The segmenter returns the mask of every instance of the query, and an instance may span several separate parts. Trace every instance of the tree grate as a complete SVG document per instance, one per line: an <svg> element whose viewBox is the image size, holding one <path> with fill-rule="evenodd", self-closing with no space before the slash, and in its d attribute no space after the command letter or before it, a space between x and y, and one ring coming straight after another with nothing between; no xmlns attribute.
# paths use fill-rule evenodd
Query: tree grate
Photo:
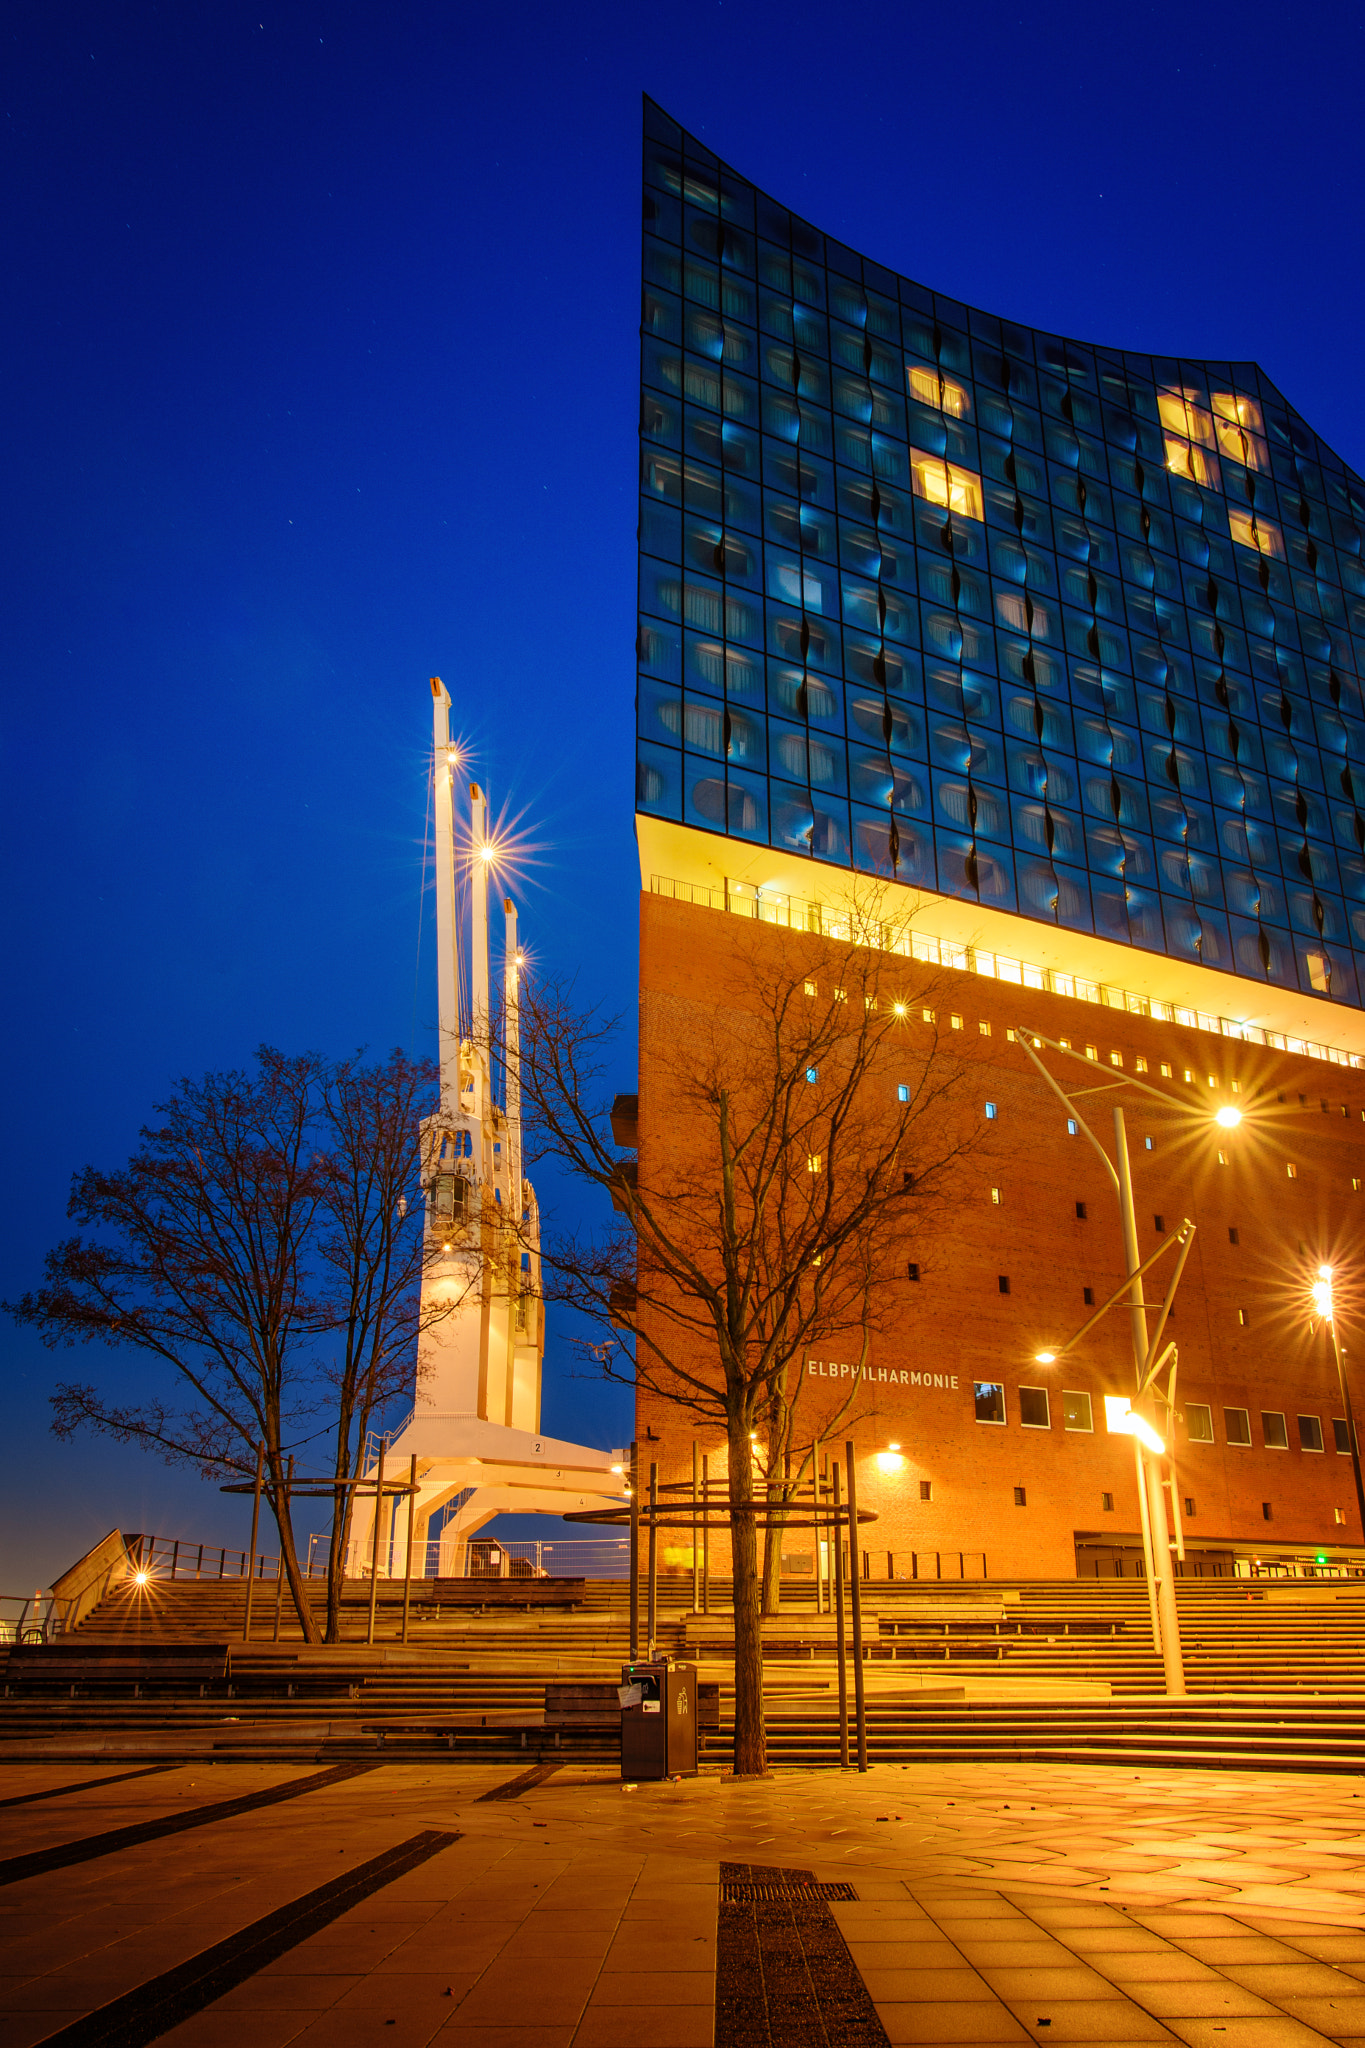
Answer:
<svg viewBox="0 0 1365 2048"><path fill-rule="evenodd" d="M762 1902L847 1901L857 1902L858 1894L852 1885L846 1882L749 1882L728 1880L721 1883L720 1899L723 1904L749 1904Z"/></svg>

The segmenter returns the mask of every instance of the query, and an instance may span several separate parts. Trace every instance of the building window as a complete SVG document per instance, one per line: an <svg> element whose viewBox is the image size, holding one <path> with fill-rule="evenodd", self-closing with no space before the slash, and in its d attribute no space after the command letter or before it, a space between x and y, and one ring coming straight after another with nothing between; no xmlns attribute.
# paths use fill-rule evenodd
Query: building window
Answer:
<svg viewBox="0 0 1365 2048"><path fill-rule="evenodd" d="M847 993L845 989L836 987L833 991L833 1001L841 1003L847 1003Z"/></svg>
<svg viewBox="0 0 1365 2048"><path fill-rule="evenodd" d="M1318 1453L1323 1451L1324 1445L1320 1419L1315 1415L1298 1415L1297 1420L1301 1450Z"/></svg>
<svg viewBox="0 0 1365 2048"><path fill-rule="evenodd" d="M1334 1418L1332 1423L1335 1447L1338 1454L1350 1456L1351 1452L1350 1434L1347 1422L1342 1418Z"/></svg>
<svg viewBox="0 0 1365 2048"><path fill-rule="evenodd" d="M932 1482L922 1478L919 1482L919 1497L922 1503L932 1501Z"/></svg>
<svg viewBox="0 0 1365 2048"><path fill-rule="evenodd" d="M1067 1118L1067 1127L1068 1135L1077 1135L1078 1129L1077 1119L1073 1118Z"/></svg>
<svg viewBox="0 0 1365 2048"><path fill-rule="evenodd" d="M1093 1287L1089 1286L1083 1286L1083 1299L1084 1305L1090 1306L1094 1306L1094 1296Z"/></svg>
<svg viewBox="0 0 1365 2048"><path fill-rule="evenodd" d="M1248 1314L1245 1309L1239 1307L1237 1313L1239 1326L1244 1328L1248 1326L1249 1322Z"/></svg>
<svg viewBox="0 0 1365 2048"><path fill-rule="evenodd" d="M1346 1520L1345 1512L1338 1508L1334 1508L1334 1520L1337 1525L1344 1525Z"/></svg>
<svg viewBox="0 0 1365 2048"><path fill-rule="evenodd" d="M983 1019L979 1021L979 1033L983 1036L992 1036L992 1029L990 1021Z"/></svg>
<svg viewBox="0 0 1365 2048"><path fill-rule="evenodd" d="M1224 1407L1226 1441L1231 1446L1244 1447L1251 1446L1251 1436L1248 1411L1242 1407Z"/></svg>
<svg viewBox="0 0 1365 2048"><path fill-rule="evenodd" d="M1238 1245L1240 1241L1238 1228L1234 1226L1230 1226L1228 1230L1228 1240L1231 1245Z"/></svg>
<svg viewBox="0 0 1365 2048"><path fill-rule="evenodd" d="M1107 1512L1114 1512L1114 1495L1110 1492L1102 1492L1102 1511Z"/></svg>
<svg viewBox="0 0 1365 2048"><path fill-rule="evenodd" d="M1185 1496L1183 1502L1183 1507L1184 1513L1187 1518L1194 1518L1196 1515L1196 1505L1193 1497Z"/></svg>
<svg viewBox="0 0 1365 2048"><path fill-rule="evenodd" d="M1110 1056L1110 1063L1113 1067L1122 1068L1123 1064L1123 1057L1120 1051L1111 1051Z"/></svg>
<svg viewBox="0 0 1365 2048"><path fill-rule="evenodd" d="M1075 1202L1075 1213L1078 1220L1087 1220L1087 1206L1085 1202L1079 1200Z"/></svg>
<svg viewBox="0 0 1365 2048"><path fill-rule="evenodd" d="M907 1277L910 1281L917 1282L920 1280L920 1268L918 1262L910 1261L907 1266Z"/></svg>
<svg viewBox="0 0 1365 2048"><path fill-rule="evenodd" d="M926 1007L922 1011L922 1017L924 1022L932 1024L936 1021L936 1013L934 1009Z"/></svg>
<svg viewBox="0 0 1365 2048"><path fill-rule="evenodd" d="M957 1013L950 1013L950 1026L955 1031L959 1031L963 1029L963 1020L961 1015Z"/></svg>
<svg viewBox="0 0 1365 2048"><path fill-rule="evenodd" d="M1273 1520L1273 1515L1272 1504L1267 1501L1262 1503L1262 1515L1264 1521L1269 1522Z"/></svg>
<svg viewBox="0 0 1365 2048"><path fill-rule="evenodd" d="M1027 1503L1026 1500L1026 1489L1022 1486L1015 1486L1013 1490L1014 1504L1018 1507L1025 1507Z"/></svg>
<svg viewBox="0 0 1365 2048"><path fill-rule="evenodd" d="M1193 1443L1211 1443L1215 1442L1211 1407L1206 1404L1186 1402L1185 1415L1188 1440Z"/></svg>
<svg viewBox="0 0 1365 2048"><path fill-rule="evenodd" d="M806 1069L806 1080L809 1085L818 1082L819 1074L818 1067L811 1066Z"/></svg>
<svg viewBox="0 0 1365 2048"><path fill-rule="evenodd" d="M916 495L944 509L979 522L983 520L982 487L980 477L971 471L948 462L940 456L912 447L910 455L913 488Z"/></svg>
<svg viewBox="0 0 1365 2048"><path fill-rule="evenodd" d="M1045 1388L1020 1386L1018 1389L1021 1425L1030 1428L1047 1429L1051 1427L1048 1392Z"/></svg>
<svg viewBox="0 0 1365 2048"><path fill-rule="evenodd" d="M1154 1214L1154 1228L1158 1234L1164 1234L1165 1227L1164 1222L1164 1217L1161 1213Z"/></svg>
<svg viewBox="0 0 1365 2048"><path fill-rule="evenodd" d="M1145 1137L1144 1142L1145 1149L1149 1152L1154 1151L1154 1143L1153 1139L1150 1135Z"/></svg>
<svg viewBox="0 0 1365 2048"><path fill-rule="evenodd" d="M975 1418L978 1422L1002 1426L1006 1423L1005 1390L1002 1383L988 1382L974 1382Z"/></svg>
<svg viewBox="0 0 1365 2048"><path fill-rule="evenodd" d="M962 417L969 409L969 399L964 387L941 375L938 371L907 364L907 377L910 396L953 417Z"/></svg>
<svg viewBox="0 0 1365 2048"><path fill-rule="evenodd" d="M1225 1151L1219 1150L1217 1155L1218 1163L1225 1167L1229 1162L1229 1154Z"/></svg>
<svg viewBox="0 0 1365 2048"><path fill-rule="evenodd" d="M907 1103L910 1098L910 1090L908 1084L898 1084L897 1091L897 1100L902 1103Z"/></svg>
<svg viewBox="0 0 1365 2048"><path fill-rule="evenodd" d="M821 1169L821 1156L818 1152L808 1155L807 1169L810 1174L818 1174Z"/></svg>
<svg viewBox="0 0 1365 2048"><path fill-rule="evenodd" d="M997 1117L997 1105L993 1102L988 1101L985 1105L985 1115L988 1120L995 1120Z"/></svg>
<svg viewBox="0 0 1365 2048"><path fill-rule="evenodd" d="M1352 1192L1359 1192L1361 1188L1361 1178L1353 1176L1351 1182Z"/></svg>
<svg viewBox="0 0 1365 2048"><path fill-rule="evenodd" d="M992 1205L997 1206L1001 1205L1001 1192L998 1186L993 1186L990 1191Z"/></svg>
<svg viewBox="0 0 1365 2048"><path fill-rule="evenodd" d="M1160 1073L1163 1078L1172 1078L1172 1068L1170 1064L1163 1061L1160 1065Z"/></svg>
<svg viewBox="0 0 1365 2048"><path fill-rule="evenodd" d="M807 997L815 997L817 993L817 985L814 981L806 980L804 984L804 992Z"/></svg>
<svg viewBox="0 0 1365 2048"><path fill-rule="evenodd" d="M1064 1430L1091 1433L1093 1429L1091 1397L1087 1391L1063 1390L1062 1397Z"/></svg>
<svg viewBox="0 0 1365 2048"><path fill-rule="evenodd" d="M1098 1062L1098 1050L1096 1046L1091 1044L1087 1044L1084 1049L1085 1057L1089 1060Z"/></svg>
<svg viewBox="0 0 1365 2048"><path fill-rule="evenodd" d="M1288 1178L1293 1179L1297 1179L1297 1165L1293 1163L1288 1163L1286 1169Z"/></svg>
<svg viewBox="0 0 1365 2048"><path fill-rule="evenodd" d="M998 1290L1001 1295L1008 1295L1010 1292L1010 1284L1009 1275L998 1275Z"/></svg>
<svg viewBox="0 0 1365 2048"><path fill-rule="evenodd" d="M1283 1449L1288 1448L1288 1441L1285 1414L1277 1411L1261 1411L1263 1443L1266 1448Z"/></svg>
<svg viewBox="0 0 1365 2048"><path fill-rule="evenodd" d="M1184 1075L1184 1079L1187 1084L1193 1084L1195 1079L1194 1073L1190 1068L1186 1067L1183 1071Z"/></svg>

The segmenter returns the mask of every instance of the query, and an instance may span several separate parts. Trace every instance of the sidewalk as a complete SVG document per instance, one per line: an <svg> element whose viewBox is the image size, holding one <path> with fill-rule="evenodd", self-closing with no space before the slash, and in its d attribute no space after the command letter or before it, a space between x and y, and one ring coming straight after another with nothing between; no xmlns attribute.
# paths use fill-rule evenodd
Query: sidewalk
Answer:
<svg viewBox="0 0 1365 2048"><path fill-rule="evenodd" d="M1018 1766L787 1773L759 1785L703 1779L624 1792L610 1772L395 1766L0 1887L0 2048L28 2048L122 1996L149 2007L212 1944L232 1944L343 1871L422 1840L426 1859L291 1945L159 2035L177 2048L422 2047L443 2033L453 2048L874 2048L878 2043L1181 2042L1216 2048L1365 2041L1365 1799L1354 1777ZM0 1811L0 1856L29 1853L291 1781L287 1768L193 1767ZM80 1773L14 1765L0 1774L0 1799L72 1781Z"/></svg>

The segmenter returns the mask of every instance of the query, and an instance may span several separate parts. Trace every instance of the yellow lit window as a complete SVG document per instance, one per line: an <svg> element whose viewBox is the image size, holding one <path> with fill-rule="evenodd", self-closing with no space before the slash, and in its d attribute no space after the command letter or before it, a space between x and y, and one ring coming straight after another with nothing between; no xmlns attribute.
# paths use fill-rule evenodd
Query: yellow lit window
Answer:
<svg viewBox="0 0 1365 2048"><path fill-rule="evenodd" d="M1284 549L1281 533L1277 526L1241 511L1229 509L1229 522L1233 540L1243 546L1254 549L1267 556L1283 557Z"/></svg>
<svg viewBox="0 0 1365 2048"><path fill-rule="evenodd" d="M1353 1192L1359 1192L1361 1188L1361 1179L1358 1177L1352 1177L1352 1188Z"/></svg>
<svg viewBox="0 0 1365 2048"><path fill-rule="evenodd" d="M1218 1163L1224 1166L1229 1163L1229 1154L1221 1149L1218 1153Z"/></svg>
<svg viewBox="0 0 1365 2048"><path fill-rule="evenodd" d="M991 1187L991 1200L993 1205L999 1206L1001 1202L1001 1192L999 1187Z"/></svg>
<svg viewBox="0 0 1365 2048"><path fill-rule="evenodd" d="M933 1024L936 1020L936 1012L931 1008L925 1007L922 1011L922 1015L924 1023Z"/></svg>
<svg viewBox="0 0 1365 2048"><path fill-rule="evenodd" d="M1172 1068L1170 1064L1163 1061L1160 1065L1160 1073L1163 1078L1172 1078Z"/></svg>
<svg viewBox="0 0 1365 2048"><path fill-rule="evenodd" d="M1068 1051L1071 1049L1071 1041L1067 1038L1062 1038L1058 1041L1061 1048Z"/></svg>
<svg viewBox="0 0 1365 2048"><path fill-rule="evenodd" d="M981 479L977 474L947 462L944 458L912 448L911 457L914 492L932 504L978 521L983 519L983 501Z"/></svg>
<svg viewBox="0 0 1365 2048"><path fill-rule="evenodd" d="M1293 1179L1297 1179L1297 1165L1290 1162L1287 1166L1287 1177Z"/></svg>
<svg viewBox="0 0 1365 2048"><path fill-rule="evenodd" d="M1092 1061L1098 1061L1098 1051L1096 1046L1087 1044L1084 1049L1086 1058Z"/></svg>
<svg viewBox="0 0 1365 2048"><path fill-rule="evenodd" d="M1168 434L1165 438L1166 467L1172 472L1187 477L1206 488L1221 489L1221 477L1217 459L1202 448Z"/></svg>
<svg viewBox="0 0 1365 2048"><path fill-rule="evenodd" d="M953 1013L950 1016L950 1023L953 1030L958 1031L963 1028L963 1020L961 1015Z"/></svg>
<svg viewBox="0 0 1365 2048"><path fill-rule="evenodd" d="M847 1002L847 997L846 990L837 987L833 992L833 999L837 1002Z"/></svg>
<svg viewBox="0 0 1365 2048"><path fill-rule="evenodd" d="M914 366L906 366L910 395L921 402L934 407L954 417L963 417L969 410L968 394L964 388L950 379L944 378L935 370Z"/></svg>
<svg viewBox="0 0 1365 2048"><path fill-rule="evenodd" d="M1144 1073L1148 1072L1148 1062L1145 1057L1138 1056L1135 1061L1135 1070L1140 1073Z"/></svg>
<svg viewBox="0 0 1365 2048"><path fill-rule="evenodd" d="M1170 387L1158 395L1158 408L1163 427L1189 441L1212 449L1215 439L1212 415L1196 401L1200 393L1182 388Z"/></svg>
<svg viewBox="0 0 1365 2048"><path fill-rule="evenodd" d="M1194 1073L1188 1067L1184 1069L1184 1079L1187 1084L1193 1084L1195 1080Z"/></svg>
<svg viewBox="0 0 1365 2048"><path fill-rule="evenodd" d="M992 1028L991 1023L987 1020L979 1020L979 1031L981 1036L988 1036L992 1035Z"/></svg>
<svg viewBox="0 0 1365 2048"><path fill-rule="evenodd" d="M819 1172L821 1167L821 1156L818 1152L808 1155L807 1165L807 1169L811 1174L815 1174Z"/></svg>
<svg viewBox="0 0 1365 2048"><path fill-rule="evenodd" d="M1117 1068L1123 1067L1123 1058L1121 1053L1117 1051L1111 1051L1110 1058L1111 1065Z"/></svg>
<svg viewBox="0 0 1365 2048"><path fill-rule="evenodd" d="M1211 396L1218 445L1224 454L1252 469L1268 470L1270 466L1261 410L1255 401L1233 393L1213 392Z"/></svg>

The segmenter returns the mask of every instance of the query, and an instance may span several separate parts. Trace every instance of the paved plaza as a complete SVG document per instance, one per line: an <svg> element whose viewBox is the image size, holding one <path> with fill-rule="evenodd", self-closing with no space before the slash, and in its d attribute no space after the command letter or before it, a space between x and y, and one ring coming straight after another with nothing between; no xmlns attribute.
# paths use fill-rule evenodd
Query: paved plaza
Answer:
<svg viewBox="0 0 1365 2048"><path fill-rule="evenodd" d="M865 1776L793 1771L756 1784L716 1776L625 1791L608 1770L399 1765L324 1774L277 1766L183 1766L110 1782L110 1767L9 1766L0 1781L0 2047L160 2038L181 2048L334 2048L420 2048L440 2034L467 2048L803 2048L805 2043L1191 2043L1201 2048L1365 2041L1365 1793L1356 1777L1028 1766L879 1768ZM336 1911L353 1873L367 1895Z"/></svg>

